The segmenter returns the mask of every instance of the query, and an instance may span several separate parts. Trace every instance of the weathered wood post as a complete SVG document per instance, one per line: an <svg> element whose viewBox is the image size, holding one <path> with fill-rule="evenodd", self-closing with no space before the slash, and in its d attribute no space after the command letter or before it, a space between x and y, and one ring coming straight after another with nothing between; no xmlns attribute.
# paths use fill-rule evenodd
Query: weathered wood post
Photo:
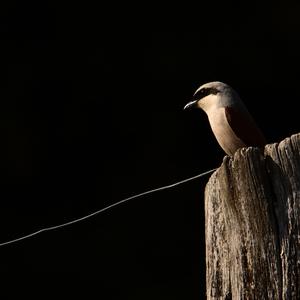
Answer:
<svg viewBox="0 0 300 300"><path fill-rule="evenodd" d="M205 216L206 252L206 279L207 299L300 299L300 134L296 134L279 143L267 145L264 151L251 147L238 150L233 158L225 157L221 166L211 177L206 187L205 194Z"/></svg>

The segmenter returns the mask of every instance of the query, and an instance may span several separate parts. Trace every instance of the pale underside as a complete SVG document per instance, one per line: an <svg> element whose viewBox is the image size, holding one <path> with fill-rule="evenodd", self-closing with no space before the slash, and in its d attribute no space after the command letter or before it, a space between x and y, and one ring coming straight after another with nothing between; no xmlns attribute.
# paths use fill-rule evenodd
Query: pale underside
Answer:
<svg viewBox="0 0 300 300"><path fill-rule="evenodd" d="M229 124L226 115L224 106L213 110L213 113L207 112L207 113L212 130L219 144L226 153L231 156L235 153L237 149L248 146L242 141L242 139L237 136Z"/></svg>

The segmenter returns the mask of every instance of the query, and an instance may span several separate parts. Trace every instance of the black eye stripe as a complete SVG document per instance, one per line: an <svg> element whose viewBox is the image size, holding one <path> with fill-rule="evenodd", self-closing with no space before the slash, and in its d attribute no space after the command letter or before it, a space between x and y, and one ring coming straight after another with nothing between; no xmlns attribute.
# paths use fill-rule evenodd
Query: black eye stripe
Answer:
<svg viewBox="0 0 300 300"><path fill-rule="evenodd" d="M193 97L194 100L198 100L208 95L213 94L217 94L219 91L215 88L203 88L199 90Z"/></svg>

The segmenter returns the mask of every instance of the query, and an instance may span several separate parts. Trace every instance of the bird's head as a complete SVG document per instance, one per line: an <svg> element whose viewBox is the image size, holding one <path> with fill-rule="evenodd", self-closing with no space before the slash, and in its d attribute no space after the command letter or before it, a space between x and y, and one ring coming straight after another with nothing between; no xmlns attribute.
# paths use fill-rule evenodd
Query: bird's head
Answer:
<svg viewBox="0 0 300 300"><path fill-rule="evenodd" d="M232 94L236 94L232 88L228 85L224 83L217 81L213 81L215 82L210 82L202 85L197 89L193 96L191 101L185 105L184 109L199 108L203 109L206 113L211 107L222 105L224 101L232 101Z"/></svg>

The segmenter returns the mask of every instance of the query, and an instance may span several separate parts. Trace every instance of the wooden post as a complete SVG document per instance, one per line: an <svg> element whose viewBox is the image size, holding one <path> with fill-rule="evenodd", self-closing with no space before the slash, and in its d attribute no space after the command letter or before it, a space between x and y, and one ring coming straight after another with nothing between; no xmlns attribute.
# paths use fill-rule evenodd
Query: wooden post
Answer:
<svg viewBox="0 0 300 300"><path fill-rule="evenodd" d="M251 147L238 150L233 158L225 157L221 166L211 177L205 189L205 224L206 246L206 281L207 299L300 299L300 134L296 134L279 143L267 145L264 151Z"/></svg>

